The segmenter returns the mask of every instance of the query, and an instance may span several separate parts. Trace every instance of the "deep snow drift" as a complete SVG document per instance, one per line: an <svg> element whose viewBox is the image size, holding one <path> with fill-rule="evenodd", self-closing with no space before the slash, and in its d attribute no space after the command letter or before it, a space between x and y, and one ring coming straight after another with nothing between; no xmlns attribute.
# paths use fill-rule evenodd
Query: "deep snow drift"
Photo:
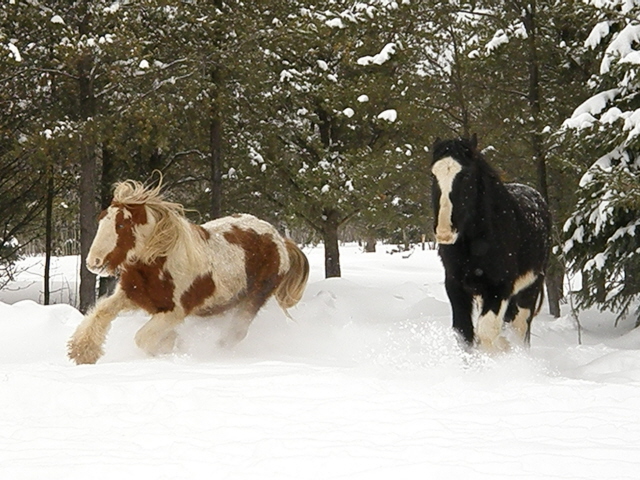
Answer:
<svg viewBox="0 0 640 480"><path fill-rule="evenodd" d="M133 335L146 319L141 313L116 319L105 347L106 354L96 365L74 366L65 356L65 343L82 317L76 309L64 304L45 307L33 302L39 300L41 259L26 259L19 280L0 293L0 305L0 479L152 478L157 479L301 479L454 478L475 479L554 478L609 479L638 478L640 470L640 331L632 330L632 319L613 329L613 316L593 311L582 313L583 345L579 345L575 321L568 315L556 321L543 312L534 322L531 348L493 357L460 349L452 333L440 262L435 252L415 250L410 256L385 253L391 247L381 247L377 254L364 254L353 244L341 248L343 278L324 280L322 249L306 249L313 271L303 301L290 312L296 321L288 320L273 301L257 316L246 340L231 351L216 348L217 322L189 319L180 329L181 341L174 355L149 359L134 346ZM54 300L65 303L75 290L77 258L55 258Z"/></svg>

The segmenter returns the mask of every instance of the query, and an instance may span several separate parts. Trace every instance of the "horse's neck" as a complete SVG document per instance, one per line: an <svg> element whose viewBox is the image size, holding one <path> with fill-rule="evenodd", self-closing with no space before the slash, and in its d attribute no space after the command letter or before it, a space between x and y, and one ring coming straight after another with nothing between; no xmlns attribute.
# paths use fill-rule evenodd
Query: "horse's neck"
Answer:
<svg viewBox="0 0 640 480"><path fill-rule="evenodd" d="M182 266L189 265L194 271L203 267L207 262L204 253L206 249L204 245L204 240L198 232L196 225L185 218L181 218L181 235L173 250L173 257L169 259Z"/></svg>
<svg viewBox="0 0 640 480"><path fill-rule="evenodd" d="M483 176L478 192L478 203L480 212L477 222L482 224L491 229L499 229L503 227L505 223L513 214L513 208L511 196L503 182L494 173L488 173Z"/></svg>
<svg viewBox="0 0 640 480"><path fill-rule="evenodd" d="M203 239L198 235L197 230L193 224L183 217L177 217L175 227L170 234L177 236L175 243L168 251L159 252L151 258L144 257L144 253L149 247L149 237L140 246L140 251L137 256L147 263L154 262L156 257L167 257L167 267L177 266L181 269L188 268L196 268L206 263L202 257L205 250L202 245ZM151 236L155 233L151 231Z"/></svg>

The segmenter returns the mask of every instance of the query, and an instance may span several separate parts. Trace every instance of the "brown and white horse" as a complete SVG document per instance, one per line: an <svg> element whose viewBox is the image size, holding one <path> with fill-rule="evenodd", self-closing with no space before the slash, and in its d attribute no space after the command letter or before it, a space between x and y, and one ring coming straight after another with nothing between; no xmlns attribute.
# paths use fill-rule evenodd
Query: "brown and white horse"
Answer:
<svg viewBox="0 0 640 480"><path fill-rule="evenodd" d="M121 311L141 309L151 314L151 319L136 333L135 340L140 348L152 355L167 353L173 349L176 337L175 327L182 323L187 315L206 317L234 309L233 324L222 343L234 344L243 339L251 322L264 303L273 295L285 312L301 299L308 278L309 266L306 256L291 240L283 238L272 225L249 215L239 215L218 219L199 226L187 221L181 205L165 201L158 187L150 189L138 182L130 180L116 184L112 203L101 215L96 235L87 258L87 269L102 276L119 275L119 281L112 296L100 299L78 327L68 344L68 356L78 364L95 363L103 353L103 344L112 321Z"/></svg>

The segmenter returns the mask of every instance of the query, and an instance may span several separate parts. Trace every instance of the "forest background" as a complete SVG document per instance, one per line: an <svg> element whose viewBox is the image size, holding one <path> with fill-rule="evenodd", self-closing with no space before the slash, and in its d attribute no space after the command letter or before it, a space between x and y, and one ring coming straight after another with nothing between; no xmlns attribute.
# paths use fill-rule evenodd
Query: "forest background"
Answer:
<svg viewBox="0 0 640 480"><path fill-rule="evenodd" d="M569 0L435 1L399 0L323 1L267 0L252 2L218 0L72 1L8 0L0 8L0 288L11 279L17 258L30 253L85 256L96 230L96 215L109 204L113 182L128 178L154 183L162 172L168 197L185 205L193 222L202 222L228 214L247 211L274 223L301 243L323 242L325 250L325 276L340 276L339 240L359 240L373 249L377 240L407 245L431 239L429 151L435 138L477 134L487 157L506 180L534 185L547 198L554 216L554 256L546 279L550 311L559 316L565 274L581 275L580 307L596 305L626 315L640 292L640 220L639 139L640 0ZM110 286L104 281L97 290L95 277L82 267L78 307L84 312ZM44 270L45 303L49 302L48 260Z"/></svg>

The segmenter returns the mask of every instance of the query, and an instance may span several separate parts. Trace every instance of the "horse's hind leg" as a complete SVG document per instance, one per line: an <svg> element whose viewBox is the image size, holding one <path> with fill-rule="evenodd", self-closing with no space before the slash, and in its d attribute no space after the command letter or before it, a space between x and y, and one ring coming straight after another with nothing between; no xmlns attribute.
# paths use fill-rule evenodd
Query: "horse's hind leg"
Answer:
<svg viewBox="0 0 640 480"><path fill-rule="evenodd" d="M180 312L174 311L168 312L162 312L153 315L149 321L139 329L135 336L135 341L139 348L140 348L150 355L159 355L171 353L175 345L177 334L175 331L175 327L184 321L184 315Z"/></svg>
<svg viewBox="0 0 640 480"><path fill-rule="evenodd" d="M219 345L223 347L233 347L241 341L247 336L249 326L267 299L255 301L245 300L239 304L228 327L219 342Z"/></svg>
<svg viewBox="0 0 640 480"><path fill-rule="evenodd" d="M112 322L120 311L132 308L132 305L124 293L120 288L116 288L115 292L110 296L99 300L77 328L67 345L69 358L73 360L77 364L94 364L103 354L103 345L108 331Z"/></svg>
<svg viewBox="0 0 640 480"><path fill-rule="evenodd" d="M517 307L517 313L512 323L514 329L518 336L525 345L530 345L530 337L531 323L537 309L537 304L540 297L543 286L542 281L542 276L529 287L517 294L513 299Z"/></svg>

